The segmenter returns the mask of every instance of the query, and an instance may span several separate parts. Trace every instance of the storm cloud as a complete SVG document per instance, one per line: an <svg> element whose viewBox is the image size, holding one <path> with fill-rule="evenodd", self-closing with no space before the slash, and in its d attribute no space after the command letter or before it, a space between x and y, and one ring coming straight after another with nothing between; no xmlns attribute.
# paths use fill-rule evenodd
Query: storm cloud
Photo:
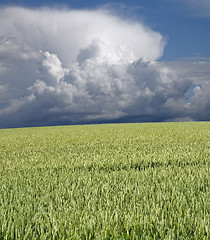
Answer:
<svg viewBox="0 0 210 240"><path fill-rule="evenodd" d="M164 52L165 41L161 34L153 31L143 23L128 19L123 19L107 10L81 10L31 9L11 7L0 9L0 127L40 126L45 125L90 123L105 122L159 121L188 120L210 120L209 97L210 64L207 60L200 62L185 62L185 68L181 62L168 63L158 61Z"/></svg>

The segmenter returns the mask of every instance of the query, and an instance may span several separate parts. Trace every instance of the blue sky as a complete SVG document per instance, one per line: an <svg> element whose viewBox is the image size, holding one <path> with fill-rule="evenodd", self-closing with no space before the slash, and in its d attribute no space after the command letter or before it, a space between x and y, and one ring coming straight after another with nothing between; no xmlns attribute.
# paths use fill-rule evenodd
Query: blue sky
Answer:
<svg viewBox="0 0 210 240"><path fill-rule="evenodd" d="M181 121L210 121L210 115L210 14L210 0L150 0L128 1L124 0L112 2L99 0L85 1L47 1L1 0L0 7L0 128L15 127L89 123L122 122Z"/></svg>

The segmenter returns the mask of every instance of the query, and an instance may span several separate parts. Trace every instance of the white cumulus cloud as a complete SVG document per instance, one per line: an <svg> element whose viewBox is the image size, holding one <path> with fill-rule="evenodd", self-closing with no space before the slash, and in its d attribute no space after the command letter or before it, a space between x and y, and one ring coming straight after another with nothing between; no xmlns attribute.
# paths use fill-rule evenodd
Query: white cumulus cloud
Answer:
<svg viewBox="0 0 210 240"><path fill-rule="evenodd" d="M181 64L157 62L163 53L165 41L161 34L153 31L143 23L121 18L102 9L89 11L82 10L31 9L12 7L0 9L0 127L35 126L45 125L118 121L165 121L169 119L196 119L199 109L206 110L209 102L208 92L202 86L208 86L208 77L200 79L195 76L187 77L192 70L204 68L207 72L203 75L208 76L209 63L205 61L205 66L197 64L192 67L192 63L188 63L184 69ZM189 93L192 88L192 95L187 103L183 101ZM210 117L208 110L200 120ZM203 108L197 107L202 102Z"/></svg>

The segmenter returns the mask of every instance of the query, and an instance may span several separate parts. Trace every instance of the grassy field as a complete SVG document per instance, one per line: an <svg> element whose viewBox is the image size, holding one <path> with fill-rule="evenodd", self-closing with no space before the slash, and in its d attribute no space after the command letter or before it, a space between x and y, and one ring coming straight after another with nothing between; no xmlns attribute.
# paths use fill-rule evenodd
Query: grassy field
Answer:
<svg viewBox="0 0 210 240"><path fill-rule="evenodd" d="M0 239L123 239L210 239L209 226L210 203L209 184L210 142L210 122L200 122L198 123L162 123L98 125L13 129L0 130Z"/></svg>

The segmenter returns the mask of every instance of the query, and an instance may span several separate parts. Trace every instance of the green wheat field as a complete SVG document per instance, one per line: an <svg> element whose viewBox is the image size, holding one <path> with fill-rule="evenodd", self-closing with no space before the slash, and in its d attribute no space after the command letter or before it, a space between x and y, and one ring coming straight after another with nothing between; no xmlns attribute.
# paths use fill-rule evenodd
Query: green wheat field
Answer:
<svg viewBox="0 0 210 240"><path fill-rule="evenodd" d="M12 129L0 129L0 239L41 239L100 239L210 239L209 227L210 223L209 165L210 161L210 122L189 123L157 123L123 124L91 125Z"/></svg>

